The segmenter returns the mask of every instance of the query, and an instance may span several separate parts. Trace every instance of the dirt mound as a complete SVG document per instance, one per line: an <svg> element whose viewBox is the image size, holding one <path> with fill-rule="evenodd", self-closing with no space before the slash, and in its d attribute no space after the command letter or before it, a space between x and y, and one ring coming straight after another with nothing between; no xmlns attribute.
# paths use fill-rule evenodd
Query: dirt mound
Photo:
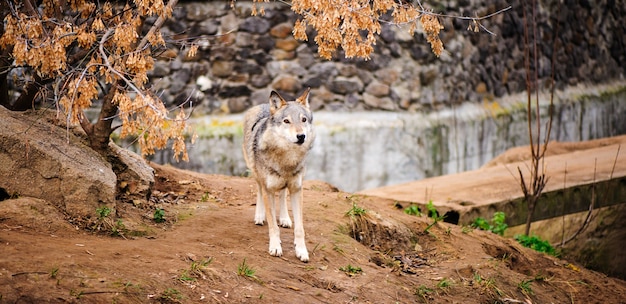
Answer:
<svg viewBox="0 0 626 304"><path fill-rule="evenodd" d="M285 254L280 259L267 254L267 229L253 224L255 189L252 179L201 174L155 165L156 173L153 203L144 207L127 204L118 210L119 218L110 218L124 237L89 232L71 227L48 201L24 198L0 201L0 300L9 303L51 302L88 303L112 302L123 303L247 303L251 302L336 303L444 302L457 303L571 303L621 303L626 296L626 282L584 269L571 263L523 248L513 241L493 234L443 223L432 224L432 219L405 214L393 201L339 192L323 182L305 182L305 228L312 261L306 264L298 261L291 243L293 230L281 228ZM348 213L356 206L365 210L358 230Z"/></svg>

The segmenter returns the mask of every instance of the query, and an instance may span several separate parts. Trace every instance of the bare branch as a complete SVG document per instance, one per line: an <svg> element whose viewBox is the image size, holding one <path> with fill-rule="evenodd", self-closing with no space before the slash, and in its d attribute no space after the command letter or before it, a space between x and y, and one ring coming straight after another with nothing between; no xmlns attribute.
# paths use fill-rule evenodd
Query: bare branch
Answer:
<svg viewBox="0 0 626 304"><path fill-rule="evenodd" d="M136 51L143 50L147 45L149 41L149 37L151 37L158 30L159 30L167 19L166 17L161 15L158 18L146 35L145 35L137 46ZM166 10L172 11L175 5L177 4L178 0L169 0L168 4L166 6Z"/></svg>

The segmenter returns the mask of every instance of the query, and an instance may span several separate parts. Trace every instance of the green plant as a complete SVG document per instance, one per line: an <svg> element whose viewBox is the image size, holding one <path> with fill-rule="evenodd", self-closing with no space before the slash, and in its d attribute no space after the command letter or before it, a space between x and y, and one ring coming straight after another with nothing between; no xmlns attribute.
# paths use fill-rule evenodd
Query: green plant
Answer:
<svg viewBox="0 0 626 304"><path fill-rule="evenodd" d="M504 212L495 212L490 222L481 217L476 218L470 227L476 228L481 230L490 231L494 233L499 235L503 235L508 226L505 222L506 216Z"/></svg>
<svg viewBox="0 0 626 304"><path fill-rule="evenodd" d="M246 261L246 259L245 257L242 263L238 265L237 273L240 277L241 276L252 278L256 278L255 274L256 270L255 270L248 265Z"/></svg>
<svg viewBox="0 0 626 304"><path fill-rule="evenodd" d="M433 219L433 222L424 229L424 232L428 232L432 227L440 221L444 220L446 215L440 216L439 213L434 206L434 205L431 199L431 202L430 200L426 206L426 207L428 211L428 216Z"/></svg>
<svg viewBox="0 0 626 304"><path fill-rule="evenodd" d="M547 241L535 236L520 235L516 235L515 238L519 243L525 247L530 248L536 251L545 253L554 256L558 257L560 255L558 251Z"/></svg>
<svg viewBox="0 0 626 304"><path fill-rule="evenodd" d="M210 197L210 193L206 191L202 194L201 198L201 202L206 202L208 201Z"/></svg>
<svg viewBox="0 0 626 304"><path fill-rule="evenodd" d="M93 227L97 231L108 231L113 236L120 236L124 237L124 233L128 231L120 218L115 221L110 216L112 212L112 209L106 206L102 206L96 209L97 220Z"/></svg>
<svg viewBox="0 0 626 304"><path fill-rule="evenodd" d="M495 283L495 279L491 278L486 279L481 276L478 272L474 272L473 281L478 284L484 286L485 289L491 291L492 290L500 296L504 295L504 292L497 287Z"/></svg>
<svg viewBox="0 0 626 304"><path fill-rule="evenodd" d="M420 209L419 206L416 205L412 205L404 209L404 213L405 213L409 215L421 216L422 214Z"/></svg>
<svg viewBox="0 0 626 304"><path fill-rule="evenodd" d="M534 292L532 291L531 284L534 280L535 279L525 279L518 283L518 287L523 293L528 295L532 295Z"/></svg>
<svg viewBox="0 0 626 304"><path fill-rule="evenodd" d="M344 254L344 253L343 249L338 246L337 244L333 244L333 250L337 252L337 253Z"/></svg>
<svg viewBox="0 0 626 304"><path fill-rule="evenodd" d="M425 301L427 300L427 296L431 293L435 291L434 290L425 286L426 285L421 285L415 290L414 294L418 296L424 300Z"/></svg>
<svg viewBox="0 0 626 304"><path fill-rule="evenodd" d="M438 282L437 287L444 290L447 289L452 286L453 282L449 279L448 278L444 278Z"/></svg>
<svg viewBox="0 0 626 304"><path fill-rule="evenodd" d="M352 208L346 212L346 216L352 217L365 215L367 211L365 209L358 206L355 201L352 201Z"/></svg>
<svg viewBox="0 0 626 304"><path fill-rule="evenodd" d="M182 296L181 292L176 289L172 288L167 288L166 290L161 293L160 297L159 297L161 301L166 303L168 302L179 303L183 298L183 294Z"/></svg>
<svg viewBox="0 0 626 304"><path fill-rule="evenodd" d="M349 264L347 265L338 269L341 271L342 271L351 277L356 275L362 272L362 270L360 267L356 266L353 266Z"/></svg>
<svg viewBox="0 0 626 304"><path fill-rule="evenodd" d="M160 208L157 208L154 212L153 216L153 220L158 223L166 222L165 221L165 210Z"/></svg>
<svg viewBox="0 0 626 304"><path fill-rule="evenodd" d="M188 269L183 270L183 272L179 278L180 281L195 281L199 278L204 278L204 269L212 262L213 258L204 259L197 261L193 261Z"/></svg>
<svg viewBox="0 0 626 304"><path fill-rule="evenodd" d="M77 291L73 289L71 289L69 293L70 293L70 296L77 298L75 299L80 299L83 295L83 291Z"/></svg>
<svg viewBox="0 0 626 304"><path fill-rule="evenodd" d="M434 205L432 201L433 200L429 200L429 201L426 206L426 208L428 212L428 217L434 218L438 217L438 212L434 206Z"/></svg>
<svg viewBox="0 0 626 304"><path fill-rule="evenodd" d="M98 217L99 220L102 220L110 215L111 211L111 209L107 206L103 206L96 209L96 213Z"/></svg>
<svg viewBox="0 0 626 304"><path fill-rule="evenodd" d="M126 228L121 219L118 219L115 223L115 224L111 226L111 235L114 236L122 236L123 238L124 232L126 232Z"/></svg>
<svg viewBox="0 0 626 304"><path fill-rule="evenodd" d="M180 275L178 279L182 282L192 282L198 280L194 277L193 277L190 275L188 270L184 270L182 274Z"/></svg>
<svg viewBox="0 0 626 304"><path fill-rule="evenodd" d="M53 279L57 278L58 273L59 269L58 267L54 267L50 272L49 277Z"/></svg>

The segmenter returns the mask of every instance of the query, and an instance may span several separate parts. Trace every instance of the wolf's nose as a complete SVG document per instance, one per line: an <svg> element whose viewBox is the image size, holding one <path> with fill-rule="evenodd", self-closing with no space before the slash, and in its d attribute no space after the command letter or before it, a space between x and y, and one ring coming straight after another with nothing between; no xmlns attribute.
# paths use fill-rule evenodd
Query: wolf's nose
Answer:
<svg viewBox="0 0 626 304"><path fill-rule="evenodd" d="M295 137L297 137L297 144L303 144L305 140L305 134L299 134Z"/></svg>

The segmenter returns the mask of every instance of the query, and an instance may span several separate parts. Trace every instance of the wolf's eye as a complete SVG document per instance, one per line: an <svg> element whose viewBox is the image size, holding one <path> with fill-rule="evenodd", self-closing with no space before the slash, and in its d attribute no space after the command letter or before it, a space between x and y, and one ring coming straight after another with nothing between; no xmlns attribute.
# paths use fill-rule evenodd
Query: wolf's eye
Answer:
<svg viewBox="0 0 626 304"><path fill-rule="evenodd" d="M290 123L289 119L285 119L282 121L286 124L289 124Z"/></svg>
<svg viewBox="0 0 626 304"><path fill-rule="evenodd" d="M307 120L307 118L305 117L304 118L303 116L302 121L304 124Z"/></svg>

